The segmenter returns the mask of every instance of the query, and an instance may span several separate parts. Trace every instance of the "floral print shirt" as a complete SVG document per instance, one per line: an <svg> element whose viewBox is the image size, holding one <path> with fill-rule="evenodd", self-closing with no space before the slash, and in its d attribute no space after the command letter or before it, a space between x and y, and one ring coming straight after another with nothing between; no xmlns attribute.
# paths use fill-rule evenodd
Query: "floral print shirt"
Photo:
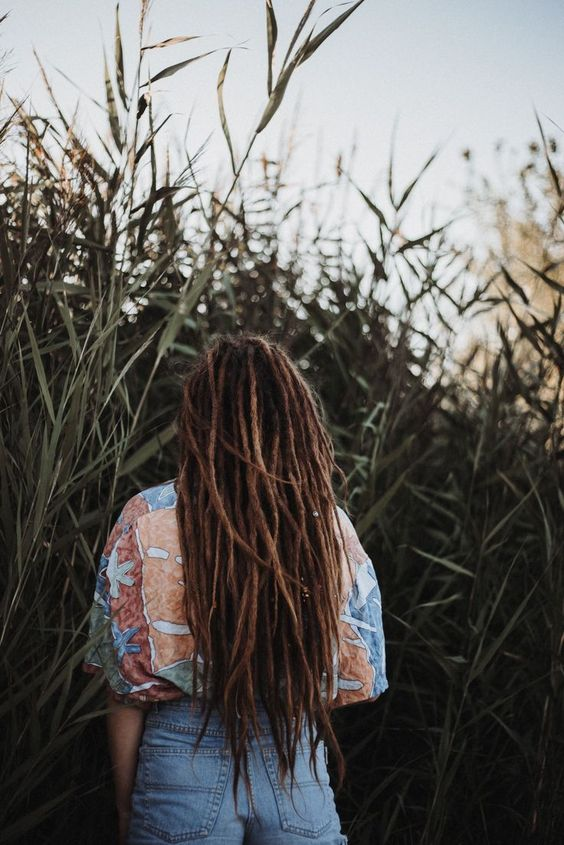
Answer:
<svg viewBox="0 0 564 845"><path fill-rule="evenodd" d="M142 702L177 699L192 692L194 640L181 614L184 591L183 571L175 511L176 502L175 479L140 491L127 501L109 535L100 559L90 618L90 646L82 665L84 671L104 674L115 699ZM336 512L343 528L345 551L343 558L343 590L338 643L334 650L334 696L332 707L374 699L387 688L384 639L380 590L373 564L363 548L349 517L337 506ZM197 692L202 693L201 678L197 678Z"/></svg>

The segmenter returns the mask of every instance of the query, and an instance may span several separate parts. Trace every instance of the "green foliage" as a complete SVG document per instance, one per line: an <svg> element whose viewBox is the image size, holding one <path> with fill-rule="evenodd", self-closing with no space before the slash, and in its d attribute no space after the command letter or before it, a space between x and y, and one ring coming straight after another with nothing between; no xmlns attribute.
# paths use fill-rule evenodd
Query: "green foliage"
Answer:
<svg viewBox="0 0 564 845"><path fill-rule="evenodd" d="M175 361L192 357L214 332L259 329L284 342L323 400L340 463L348 475L348 508L377 570L382 587L390 689L377 703L335 711L335 720L349 763L349 780L337 801L351 843L556 843L564 822L562 765L563 526L558 459L562 457L562 367L561 293L555 266L531 270L552 296L550 313L543 318L513 304L520 291L469 275L470 253L454 249L445 224L409 238L402 235L408 203L419 177L396 194L391 156L387 198L360 193L373 219L374 237L351 245L337 228L312 227L306 195L290 196L283 164L264 160L262 178L242 191L240 173L252 150L235 164L223 101L227 57L218 80L220 116L235 176L222 200L197 183L193 158L174 180L157 166L154 123L152 93L127 96L119 22L116 17L114 81L105 62L109 146L97 157L55 103L60 123L48 123L17 104L7 135L14 155L5 154L0 249L2 267L0 464L2 565L0 571L1 842L96 842L112 835L111 788L99 682L79 672L98 556L121 502L143 487L175 475L176 459L171 421L180 397ZM292 71L332 33L331 24L295 47L314 7L309 3L275 81L272 70L278 31L272 2L266 2L269 101L261 121L272 117ZM453 355L454 342L478 310L502 315L491 351L476 343L463 360ZM560 186L559 169L545 148L549 177ZM140 178L139 163L150 157L149 183ZM350 178L341 166L333 195ZM177 72L197 56L157 74ZM190 36L140 48L144 52Z"/></svg>

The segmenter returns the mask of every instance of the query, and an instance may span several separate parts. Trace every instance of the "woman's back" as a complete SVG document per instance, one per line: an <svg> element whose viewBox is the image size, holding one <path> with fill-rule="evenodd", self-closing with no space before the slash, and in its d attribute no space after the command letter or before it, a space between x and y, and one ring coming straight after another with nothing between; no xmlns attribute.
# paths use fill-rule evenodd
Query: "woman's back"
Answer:
<svg viewBox="0 0 564 845"><path fill-rule="evenodd" d="M261 335L218 335L186 369L177 417L178 471L175 478L140 492L128 500L111 532L101 557L92 614L91 633L98 640L83 664L86 671L104 670L112 695L122 701L150 704L183 699L201 704L205 712L195 746L203 740L209 718L220 716L233 765L232 791L236 806L240 773L252 799L248 746L259 730L259 708L268 717L280 783L294 779L306 733L314 765L320 742L334 751L340 786L345 763L329 718L332 707L375 698L387 687L379 587L374 569L347 515L336 503L332 477L335 471L346 486L347 478L335 462L333 444L325 426L320 399L281 346Z"/></svg>
<svg viewBox="0 0 564 845"><path fill-rule="evenodd" d="M185 588L176 513L175 479L142 490L127 501L115 523L101 555L91 619L91 636L99 638L83 663L85 671L104 670L114 692L126 700L143 702L173 700L192 693L192 661L195 641L186 623L183 608ZM349 518L339 506L335 508L345 536L345 552L342 556L344 586L339 624L339 640L335 654L335 676L333 708L374 698L387 688L380 591L372 562L364 550ZM198 694L202 693L201 683L197 683Z"/></svg>

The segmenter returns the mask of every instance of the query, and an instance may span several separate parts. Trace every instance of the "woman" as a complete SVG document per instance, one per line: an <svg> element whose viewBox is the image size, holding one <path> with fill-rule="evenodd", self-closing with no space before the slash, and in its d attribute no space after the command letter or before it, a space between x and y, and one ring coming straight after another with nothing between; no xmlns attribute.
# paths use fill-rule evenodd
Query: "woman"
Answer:
<svg viewBox="0 0 564 845"><path fill-rule="evenodd" d="M329 720L332 708L377 698L387 687L379 586L372 566L345 511L335 504L332 472L347 480L334 461L334 449L324 424L322 404L281 345L260 334L218 335L187 369L176 425L179 445L178 477L138 493L126 503L110 534L101 558L91 616L92 648L83 665L87 671L105 673L109 702L108 729L122 842L137 845L204 840L211 843L344 843L327 770L327 746L334 752L340 788L345 764Z"/></svg>

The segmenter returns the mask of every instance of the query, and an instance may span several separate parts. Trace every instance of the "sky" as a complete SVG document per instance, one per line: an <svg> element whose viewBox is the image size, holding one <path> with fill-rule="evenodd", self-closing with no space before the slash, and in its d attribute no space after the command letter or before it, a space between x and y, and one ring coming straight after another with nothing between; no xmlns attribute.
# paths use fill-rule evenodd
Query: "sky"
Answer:
<svg viewBox="0 0 564 845"><path fill-rule="evenodd" d="M475 166L486 173L494 166L493 145L502 138L517 152L539 137L535 119L535 108L551 135L562 140L564 121L564 1L552 0L366 0L296 73L291 81L283 105L257 142L256 151L273 157L298 108L296 163L292 171L298 184L305 185L334 176L337 155L357 146L352 168L356 182L377 199L384 189L392 135L395 127L394 169L398 186L406 185L437 146L440 154L414 193L414 213L424 219L431 209L446 210L459 204L466 173L461 151L471 148ZM172 111L163 139L183 141L189 121L188 146L192 153L211 134L199 166L208 183L227 173L228 156L218 117L216 81L227 48L234 47L224 88L227 115L236 150L242 151L266 102L265 0L152 0L143 43L147 44L179 35L198 35L202 38L149 53L152 76L166 66L214 48L218 51L154 85L155 101L163 116ZM103 103L103 45L112 61L115 3L107 0L9 0L0 9L10 14L0 29L0 50L10 50L5 86L12 96L29 99L37 113L53 113L32 51L36 50L68 115L72 114L78 98L85 133L109 135L105 115L55 70L60 69L88 94ZM138 46L139 0L121 0L120 13L128 92L133 84ZM272 0L278 23L279 62L307 0ZM331 4L317 1L318 15ZM330 12L321 18L320 28L331 19ZM344 11L342 3L333 15Z"/></svg>

